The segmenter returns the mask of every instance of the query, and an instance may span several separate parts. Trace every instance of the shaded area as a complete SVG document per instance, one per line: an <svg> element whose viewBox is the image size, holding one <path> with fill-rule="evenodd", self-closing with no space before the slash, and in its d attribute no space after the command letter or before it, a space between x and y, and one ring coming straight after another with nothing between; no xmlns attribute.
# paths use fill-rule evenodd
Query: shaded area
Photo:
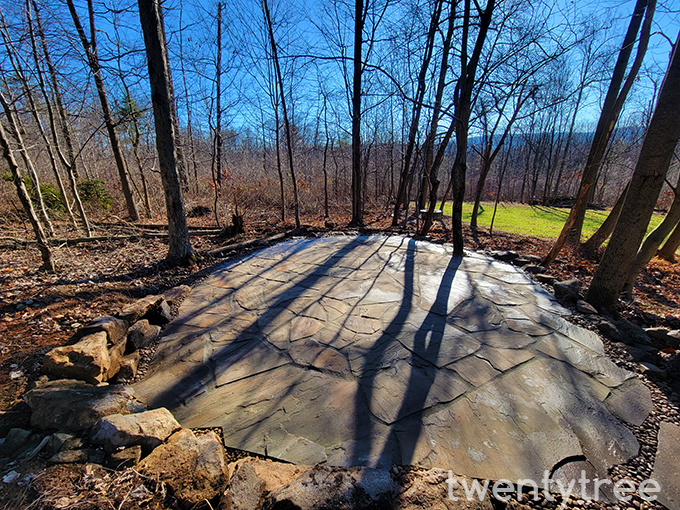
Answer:
<svg viewBox="0 0 680 510"><path fill-rule="evenodd" d="M637 441L621 420L638 421L646 411L644 405L632 408L630 402L650 399L645 387L606 358L599 337L562 319L568 312L516 268L476 254L452 259L449 248L399 237L340 237L291 240L222 266L185 299L178 319L168 327L146 379L134 386L138 396L152 407L167 406L185 427L222 427L225 445L301 464L387 466L401 463L440 467L478 478L537 479L571 459L588 459L598 474L638 453Z"/></svg>

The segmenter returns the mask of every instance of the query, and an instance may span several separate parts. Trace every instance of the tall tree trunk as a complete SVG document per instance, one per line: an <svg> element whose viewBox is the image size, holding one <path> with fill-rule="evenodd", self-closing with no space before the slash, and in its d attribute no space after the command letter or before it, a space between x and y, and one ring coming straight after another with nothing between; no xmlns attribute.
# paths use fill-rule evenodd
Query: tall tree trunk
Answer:
<svg viewBox="0 0 680 510"><path fill-rule="evenodd" d="M442 49L442 57L430 127L430 131L425 143L425 163L423 173L423 181L421 188L419 210L425 206L426 193L429 192L429 206L423 222L420 235L426 235L431 227L434 209L436 205L437 194L440 183L437 177L438 168L442 161L438 157L435 162L434 150L437 133L441 116L443 91L446 85L446 78L448 71L448 61L454 29L455 12L452 4L449 14L448 26ZM451 137L450 133L440 145L439 151L445 150Z"/></svg>
<svg viewBox="0 0 680 510"><path fill-rule="evenodd" d="M630 269L627 281L623 289L623 293L632 293L633 286L638 275L655 255L659 247L664 240L680 222L680 194L676 194L673 202L666 215L662 221L644 240L638 251L634 261Z"/></svg>
<svg viewBox="0 0 680 510"><path fill-rule="evenodd" d="M577 246L580 242L583 222L588 203L592 199L599 169L609 141L628 93L637 75L647 48L656 0L637 0L633 14L617 60L585 166L578 195L562 230L550 251L543 260L543 265L547 267L555 259L566 241ZM625 81L624 77L629 59L641 24L642 28L636 57Z"/></svg>
<svg viewBox="0 0 680 510"><path fill-rule="evenodd" d="M276 76L278 81L284 124L284 128L286 140L289 166L293 186L294 202L294 211L296 228L300 228L301 224L300 222L298 193L295 170L294 169L293 150L289 119L286 104L283 80L278 57L278 52L274 36L273 25L267 0L263 0L263 7L267 24Z"/></svg>
<svg viewBox="0 0 680 510"><path fill-rule="evenodd" d="M615 227L621 212L630 184L630 180L617 200L616 203L603 223L593 235L582 246L583 253L591 255L594 254L611 234Z"/></svg>
<svg viewBox="0 0 680 510"><path fill-rule="evenodd" d="M2 149L3 155L10 169L19 198L33 228L36 239L43 263L42 267L47 270L54 271L55 267L52 258L52 254L50 249L42 226L36 214L25 186L21 178L18 166L11 151L9 141L0 122L0 148Z"/></svg>
<svg viewBox="0 0 680 510"><path fill-rule="evenodd" d="M129 183L127 167L119 143L102 75L98 56L93 4L92 0L87 0L90 26L90 40L87 38L72 0L67 0L68 7L92 72L101 106L104 121L118 171L122 189L127 208L130 221L135 222L139 220L139 216Z"/></svg>
<svg viewBox="0 0 680 510"><path fill-rule="evenodd" d="M171 108L171 116L172 124L175 135L177 164L177 170L182 187L183 193L187 193L189 189L187 174L187 165L183 146L182 137L176 105L176 98L174 90L174 83L171 78L168 85L172 99L170 106ZM164 24L164 20L161 16L161 32L163 36L162 44L166 49L168 46L166 36L166 32Z"/></svg>
<svg viewBox="0 0 680 510"><path fill-rule="evenodd" d="M182 36L183 26L182 20L183 8L183 4L180 5L179 34L180 66L180 70L182 74L183 86L187 112L187 134L189 141L189 148L190 152L195 184L195 191L197 195L200 193L196 155L195 141L193 133L192 112L189 100L189 94L186 76L186 72L184 62L183 35ZM189 164L185 161L186 167ZM175 112L175 119L177 116Z"/></svg>
<svg viewBox="0 0 680 510"><path fill-rule="evenodd" d="M91 236L91 228L77 188L78 173L68 124L66 120L66 114L63 104L55 67L51 58L41 21L37 4L35 0L27 0L27 18L32 51L38 83L47 111L52 139L52 144L46 141L50 155L53 159L55 152L66 172L71 192L74 199L83 228L87 237ZM35 13L35 20L38 31L38 36L41 42L42 54L47 65L50 76L56 109L67 153L64 156L59 142L57 120L47 89L40 64L40 59L31 16L31 4ZM33 109L38 112L31 95L29 95Z"/></svg>
<svg viewBox="0 0 680 510"><path fill-rule="evenodd" d="M400 175L392 222L393 227L397 226L402 203L408 203L407 190L412 179L412 175L415 164L412 160L414 154L421 113L426 90L426 83L427 73L430 63L443 6L442 0L436 0L431 18L422 62L418 77L416 94L414 100L407 144ZM407 206L405 207L408 216Z"/></svg>
<svg viewBox="0 0 680 510"><path fill-rule="evenodd" d="M658 251L657 256L672 263L676 262L675 255L676 252L680 246L680 223L679 223L668 238L662 248Z"/></svg>
<svg viewBox="0 0 680 510"><path fill-rule="evenodd" d="M222 173L222 147L223 143L222 136L222 116L221 99L222 93L221 84L222 64L221 66L222 54L222 3L218 1L217 10L217 40L216 77L216 116L215 149L215 158L217 181L215 184L217 193L219 194L223 178Z"/></svg>
<svg viewBox="0 0 680 510"><path fill-rule="evenodd" d="M21 134L21 130L17 123L19 120L15 115L6 97L0 91L0 101L6 116L11 132L17 143L17 147L34 187L35 199L38 206L38 212L40 220L47 229L50 236L55 236L54 227L48 216L47 212L41 192L39 178L32 161L27 151Z"/></svg>
<svg viewBox="0 0 680 510"><path fill-rule="evenodd" d="M453 189L452 220L452 237L454 252L454 256L464 256L464 245L462 223L462 208L465 192L467 165L467 155L469 122L472 103L472 97L473 89L476 83L476 75L478 64L491 21L496 0L488 0L484 10L480 11L479 30L473 51L468 61L467 47L470 24L471 0L465 0L465 10L463 24L463 36L461 46L461 71L456 86L456 95L457 99L454 113L457 145L456 155L452 171Z"/></svg>
<svg viewBox="0 0 680 510"><path fill-rule="evenodd" d="M647 131L621 214L626 220L617 223L603 258L594 276L586 299L599 310L611 310L616 306L618 298L630 276L630 270L651 217L660 192L676 146L680 137L680 96L677 92L680 88L680 33L675 44L670 64L659 94L658 100Z"/></svg>
<svg viewBox="0 0 680 510"><path fill-rule="evenodd" d="M159 0L138 0L141 24L144 35L154 115L157 147L162 184L164 190L168 222L169 242L168 260L178 263L185 263L195 257L190 241L182 193L182 188L177 170L175 140L175 133L172 123L172 111L171 106L174 102L169 84L172 80L163 30L162 17L162 8Z"/></svg>
<svg viewBox="0 0 680 510"><path fill-rule="evenodd" d="M365 18L364 0L355 0L355 14L352 93L352 169L351 190L352 206L351 225L358 226L363 224L363 211L361 153L361 86L363 66L362 58L363 30Z"/></svg>

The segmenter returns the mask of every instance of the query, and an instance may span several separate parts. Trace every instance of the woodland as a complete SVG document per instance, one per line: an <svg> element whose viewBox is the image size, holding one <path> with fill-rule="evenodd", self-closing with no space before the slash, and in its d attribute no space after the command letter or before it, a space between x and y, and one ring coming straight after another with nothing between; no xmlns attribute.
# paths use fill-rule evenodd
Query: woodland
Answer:
<svg viewBox="0 0 680 510"><path fill-rule="evenodd" d="M454 256L469 250L512 250L541 260L540 271L559 279L578 278L586 300L602 313L624 317L638 325L678 328L680 299L680 200L678 196L680 120L679 8L670 0L527 1L517 0L241 0L229 3L212 0L0 0L0 356L0 419L21 424L21 395L40 374L40 357L52 347L64 345L81 325L143 296L201 280L222 262L289 235L401 234L452 245ZM493 227L497 212L509 203L562 213L565 220L558 237L537 237L522 232L508 233ZM605 215L594 234L585 235L583 225L590 210ZM482 212L492 215L490 227L477 225Z"/></svg>

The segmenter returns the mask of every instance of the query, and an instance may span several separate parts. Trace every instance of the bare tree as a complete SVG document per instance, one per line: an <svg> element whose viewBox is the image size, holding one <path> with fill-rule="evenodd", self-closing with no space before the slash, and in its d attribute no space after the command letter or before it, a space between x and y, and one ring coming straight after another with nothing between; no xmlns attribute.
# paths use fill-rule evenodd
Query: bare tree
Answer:
<svg viewBox="0 0 680 510"><path fill-rule="evenodd" d="M138 221L139 216L129 183L127 167L119 142L104 83L98 54L93 0L87 0L90 29L90 38L88 39L72 0L67 0L68 8L87 58L88 63L94 78L103 116L112 150L118 171L121 184L129 216L131 221ZM170 121L174 121L171 116Z"/></svg>
<svg viewBox="0 0 680 510"><path fill-rule="evenodd" d="M278 51L275 39L272 19L267 0L262 0L262 8L266 21L271 47L276 79L279 85L280 99L282 109L284 126L284 132L286 140L289 168L290 169L293 188L294 202L294 211L296 228L300 228L300 213L297 181L294 166L293 149L291 133L291 129L286 102L284 84L278 55Z"/></svg>
<svg viewBox="0 0 680 510"><path fill-rule="evenodd" d="M0 147L3 153L3 156L9 167L19 198L33 228L39 250L41 254L43 264L42 268L51 271L56 270L52 259L52 255L45 233L31 202L30 198L20 174L19 168L10 148L9 141L0 122Z"/></svg>
<svg viewBox="0 0 680 510"><path fill-rule="evenodd" d="M162 181L165 197L168 222L169 242L168 260L177 263L185 263L196 258L190 242L182 193L182 188L177 168L176 144L175 139L176 135L172 120L172 106L174 99L169 84L172 80L163 30L161 0L138 0L141 24L144 35L154 115L157 148Z"/></svg>
<svg viewBox="0 0 680 510"><path fill-rule="evenodd" d="M621 214L626 221L617 223L602 260L594 276L586 299L599 310L610 311L614 309L618 301L619 296L630 277L630 269L634 262L660 192L676 146L680 137L680 96L677 92L680 88L680 33L674 45L672 57L644 140Z"/></svg>
<svg viewBox="0 0 680 510"><path fill-rule="evenodd" d="M588 203L592 198L599 170L608 144L625 101L640 68L649 40L651 25L657 0L637 0L635 8L616 63L600 116L583 174L578 195L560 235L543 261L543 265L548 266L555 259L566 242L576 245L580 244L583 221ZM636 56L627 76L624 80L628 62L639 30L641 33Z"/></svg>

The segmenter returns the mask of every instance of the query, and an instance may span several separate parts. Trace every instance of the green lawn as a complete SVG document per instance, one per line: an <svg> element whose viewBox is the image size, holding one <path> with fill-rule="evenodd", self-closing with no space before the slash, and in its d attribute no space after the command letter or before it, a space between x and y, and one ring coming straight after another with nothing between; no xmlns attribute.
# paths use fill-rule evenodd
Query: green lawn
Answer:
<svg viewBox="0 0 680 510"><path fill-rule="evenodd" d="M553 239L558 236L569 213L569 209L539 206L532 206L524 204L499 204L494 224L494 230L513 232L528 236L547 239ZM589 210L586 214L583 230L583 241L589 238L599 227L608 215L608 211L601 211ZM493 203L482 203L478 217L478 226L488 228L493 214ZM463 222L469 224L472 211L472 204L465 203L463 207ZM664 215L654 214L648 228L648 232L652 230L662 221ZM444 216L451 216L451 203L446 203L444 210Z"/></svg>

